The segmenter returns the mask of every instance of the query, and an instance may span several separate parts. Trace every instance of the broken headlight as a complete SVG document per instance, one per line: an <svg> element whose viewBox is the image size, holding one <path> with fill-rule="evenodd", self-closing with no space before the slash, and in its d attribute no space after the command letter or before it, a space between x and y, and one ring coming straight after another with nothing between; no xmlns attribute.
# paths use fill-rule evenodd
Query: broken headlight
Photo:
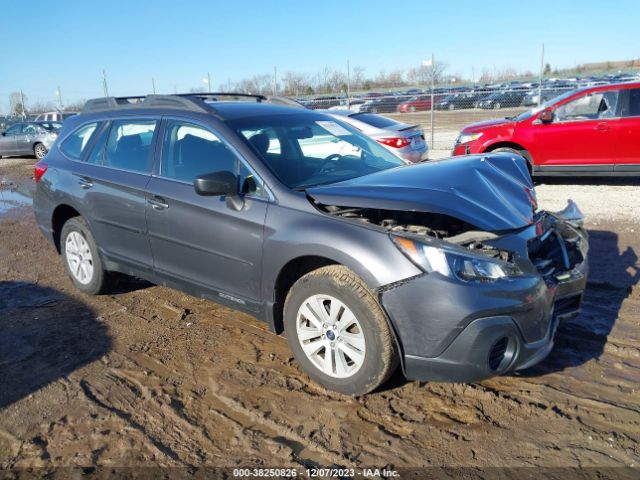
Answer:
<svg viewBox="0 0 640 480"><path fill-rule="evenodd" d="M406 256L427 273L437 272L445 276L467 282L473 281L480 282L491 282L501 278L513 277L522 275L522 271L515 264L482 255L475 255L433 246L403 237L392 235L392 239L396 245Z"/></svg>

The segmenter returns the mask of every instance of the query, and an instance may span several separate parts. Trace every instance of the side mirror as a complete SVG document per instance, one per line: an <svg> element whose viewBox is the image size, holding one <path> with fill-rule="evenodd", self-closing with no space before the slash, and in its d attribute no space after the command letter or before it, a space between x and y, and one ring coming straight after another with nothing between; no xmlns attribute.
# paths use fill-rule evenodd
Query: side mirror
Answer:
<svg viewBox="0 0 640 480"><path fill-rule="evenodd" d="M539 118L542 123L550 123L553 121L554 115L553 110L549 109L546 109L541 112Z"/></svg>
<svg viewBox="0 0 640 480"><path fill-rule="evenodd" d="M229 171L220 171L198 176L194 182L194 186L195 190L198 195L207 196L237 195L238 191L238 179L236 175Z"/></svg>

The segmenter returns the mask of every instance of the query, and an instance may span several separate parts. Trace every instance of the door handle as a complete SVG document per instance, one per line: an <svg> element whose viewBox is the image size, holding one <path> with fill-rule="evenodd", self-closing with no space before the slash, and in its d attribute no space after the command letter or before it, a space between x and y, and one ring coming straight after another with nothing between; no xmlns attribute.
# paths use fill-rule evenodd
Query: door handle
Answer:
<svg viewBox="0 0 640 480"><path fill-rule="evenodd" d="M594 128L595 130L600 131L605 131L609 130L609 128L608 124L604 123L598 123Z"/></svg>
<svg viewBox="0 0 640 480"><path fill-rule="evenodd" d="M169 208L169 204L167 203L166 203L165 199L159 196L155 196L147 200L154 210L164 210Z"/></svg>
<svg viewBox="0 0 640 480"><path fill-rule="evenodd" d="M90 178L86 177L82 176L84 177L79 177L77 181L78 181L79 185L84 189L88 189L92 188L94 184Z"/></svg>

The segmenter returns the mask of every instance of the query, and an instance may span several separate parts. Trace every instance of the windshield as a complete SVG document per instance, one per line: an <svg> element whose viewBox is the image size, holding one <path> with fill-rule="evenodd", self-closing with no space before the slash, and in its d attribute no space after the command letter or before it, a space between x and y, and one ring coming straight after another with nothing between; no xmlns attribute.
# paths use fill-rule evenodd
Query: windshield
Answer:
<svg viewBox="0 0 640 480"><path fill-rule="evenodd" d="M555 97L545 102L538 106L515 117L513 120L518 121L527 120L541 111L573 95L580 90L575 89L567 92L561 95ZM534 92L538 92L537 88Z"/></svg>
<svg viewBox="0 0 640 480"><path fill-rule="evenodd" d="M397 157L380 145L351 126L324 115L306 113L245 118L227 122L246 141L265 163L284 184L293 189L299 189L351 179L406 164L404 160Z"/></svg>

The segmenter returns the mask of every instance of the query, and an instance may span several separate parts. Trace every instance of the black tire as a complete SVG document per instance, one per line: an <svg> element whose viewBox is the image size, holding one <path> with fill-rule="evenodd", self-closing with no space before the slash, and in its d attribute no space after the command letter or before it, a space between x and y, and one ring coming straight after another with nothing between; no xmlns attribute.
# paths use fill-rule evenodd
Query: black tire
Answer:
<svg viewBox="0 0 640 480"><path fill-rule="evenodd" d="M36 143L33 148L34 154L37 159L40 160L45 157L48 152L48 151L44 144L40 143Z"/></svg>
<svg viewBox="0 0 640 480"><path fill-rule="evenodd" d="M65 269L75 287L84 293L91 295L98 295L107 292L111 284L111 273L105 270L94 238L85 220L81 217L73 217L66 222L62 228L60 239L61 255ZM85 283L80 282L72 271L68 261L66 245L68 237L73 232L77 232L83 237L87 244L91 254L92 259L93 273L89 282Z"/></svg>
<svg viewBox="0 0 640 480"><path fill-rule="evenodd" d="M501 108L501 104L498 102L497 101L494 105L494 109L499 109Z"/></svg>
<svg viewBox="0 0 640 480"><path fill-rule="evenodd" d="M505 147L501 147L490 151L492 153L505 152L516 154L522 157L526 160L527 168L532 176L532 158L528 151L524 150L518 150L513 148Z"/></svg>
<svg viewBox="0 0 640 480"><path fill-rule="evenodd" d="M284 305L284 327L290 347L304 371L314 380L325 388L349 395L362 395L374 390L389 378L398 366L398 355L394 338L386 318L375 296L355 273L343 266L334 265L320 268L305 275L298 280L289 291ZM365 343L365 354L360 369L347 378L336 378L325 373L310 360L304 352L298 337L296 325L299 310L305 300L314 295L329 295L337 299L350 309L362 327Z"/></svg>

